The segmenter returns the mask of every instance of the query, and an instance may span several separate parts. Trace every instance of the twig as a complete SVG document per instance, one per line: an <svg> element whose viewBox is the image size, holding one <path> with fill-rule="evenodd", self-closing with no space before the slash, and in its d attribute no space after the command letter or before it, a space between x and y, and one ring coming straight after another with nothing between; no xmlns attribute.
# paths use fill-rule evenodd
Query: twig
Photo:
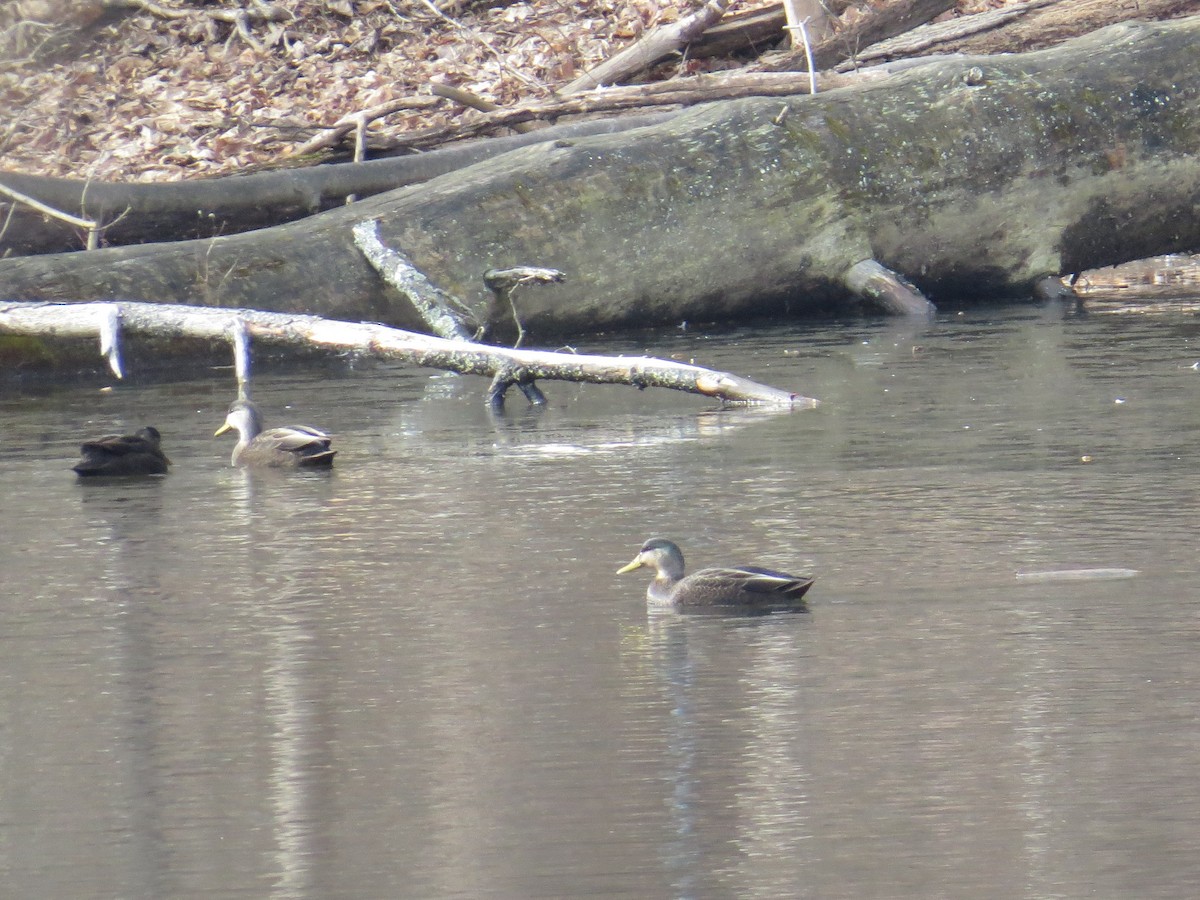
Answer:
<svg viewBox="0 0 1200 900"><path fill-rule="evenodd" d="M310 139L292 152L291 156L302 156L324 149L335 146L351 131L364 129L369 122L403 110L416 110L432 108L441 102L437 97L409 96L345 115L318 135Z"/></svg>
<svg viewBox="0 0 1200 900"><path fill-rule="evenodd" d="M463 89L439 83L430 83L430 92L435 96L450 100L468 108L474 109L481 112L491 112L501 108L497 104ZM512 129L520 133L526 133L536 129L537 125L527 122L513 124Z"/></svg>
<svg viewBox="0 0 1200 900"><path fill-rule="evenodd" d="M34 198L6 186L0 183L0 193L16 201L24 204L50 217L87 230L87 249L94 249L98 244L99 223L94 220L81 218L51 207Z"/></svg>
<svg viewBox="0 0 1200 900"><path fill-rule="evenodd" d="M16 211L16 203L10 204L3 224L0 228L0 241L2 241L9 228Z"/></svg>

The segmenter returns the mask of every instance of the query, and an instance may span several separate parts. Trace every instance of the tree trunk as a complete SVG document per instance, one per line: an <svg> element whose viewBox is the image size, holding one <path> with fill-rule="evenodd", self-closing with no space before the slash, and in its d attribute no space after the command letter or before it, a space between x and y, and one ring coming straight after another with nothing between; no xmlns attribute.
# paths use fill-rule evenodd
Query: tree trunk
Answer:
<svg viewBox="0 0 1200 900"><path fill-rule="evenodd" d="M597 119L550 127L537 132L474 141L425 153L363 162L279 169L232 176L167 183L118 183L61 179L0 171L0 185L32 197L56 210L94 220L102 226L105 245L114 246L168 239L206 238L273 226L344 205L350 196L365 197L425 181L528 144L593 134L614 133L665 120L673 113L661 112L615 118ZM6 257L80 250L86 239L76 227L19 203L12 206L11 219L0 233L0 256ZM6 198L0 193L0 211Z"/></svg>
<svg viewBox="0 0 1200 900"><path fill-rule="evenodd" d="M531 264L565 271L567 284L518 296L518 312L526 329L541 333L799 311L843 301L852 294L845 280L853 265L872 258L936 300L949 296L1026 295L1044 277L1200 246L1200 69L1195 64L1200 17L1166 23L1115 26L1050 50L1014 56L945 59L918 66L884 82L808 96L727 101L681 114L663 124L624 133L533 145L422 184L276 228L217 239L0 262L0 293L13 299L132 299L268 308L421 327L412 308L387 289L353 244L353 223L377 218L382 241L403 253L438 286L467 302L479 321L503 329L513 311L495 308L480 276L488 268Z"/></svg>

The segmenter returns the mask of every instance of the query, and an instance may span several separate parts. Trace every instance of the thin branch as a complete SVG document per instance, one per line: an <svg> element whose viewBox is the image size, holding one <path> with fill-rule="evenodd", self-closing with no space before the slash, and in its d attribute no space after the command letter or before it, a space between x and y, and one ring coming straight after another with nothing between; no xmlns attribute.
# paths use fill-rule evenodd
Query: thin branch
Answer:
<svg viewBox="0 0 1200 900"><path fill-rule="evenodd" d="M95 220L81 218L51 207L32 197L17 191L0 183L0 193L16 201L24 204L46 215L56 219L81 228L90 229L97 227Z"/></svg>
<svg viewBox="0 0 1200 900"><path fill-rule="evenodd" d="M440 98L421 96L407 96L345 115L320 133L292 151L291 156L302 156L335 146L350 132L363 128L370 122L403 110L423 110L432 108L441 102Z"/></svg>
<svg viewBox="0 0 1200 900"><path fill-rule="evenodd" d="M676 106L753 96L786 96L804 93L810 89L813 79L811 73L779 72L734 72L690 76L652 84L616 87L576 94L559 99L529 102L482 114L469 120L442 127L431 127L398 134L383 143L390 148L426 148L463 138L476 136L498 128L514 128L517 124L537 119L552 121L564 116L614 112L647 107ZM882 73L857 73L853 75L818 75L818 82L822 91L844 86L866 79L884 77Z"/></svg>
<svg viewBox="0 0 1200 900"><path fill-rule="evenodd" d="M86 249L91 250L98 248L99 234L103 229L96 220L81 218L49 206L34 198L1 184L0 185L0 194L7 196L17 202L22 203L50 217L86 230Z"/></svg>
<svg viewBox="0 0 1200 900"><path fill-rule="evenodd" d="M483 112L491 112L501 109L499 105L463 89L435 82L430 84L430 92L435 96L444 98L468 108ZM538 128L535 124L527 122L515 123L512 129L520 133L526 133Z"/></svg>
<svg viewBox="0 0 1200 900"><path fill-rule="evenodd" d="M517 287L542 284L557 284L566 281L566 275L557 269L531 266L517 266L505 269L488 269L483 276L486 285L493 293L498 303L507 302L518 334L513 348L520 348L526 333L520 318L515 301Z"/></svg>

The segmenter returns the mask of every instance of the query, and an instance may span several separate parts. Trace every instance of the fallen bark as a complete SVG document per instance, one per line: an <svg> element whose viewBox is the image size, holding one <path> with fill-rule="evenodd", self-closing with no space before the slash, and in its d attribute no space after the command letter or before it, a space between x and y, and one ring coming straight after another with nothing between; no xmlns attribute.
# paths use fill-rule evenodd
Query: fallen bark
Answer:
<svg viewBox="0 0 1200 900"><path fill-rule="evenodd" d="M816 400L727 373L650 357L614 357L503 348L406 332L376 324L335 321L307 315L285 315L250 309L212 309L189 306L122 302L59 304L27 303L0 303L0 333L58 338L97 338L112 369L120 378L119 336L123 331L165 338L228 342L241 349L236 352L240 384L248 380L245 344L247 339L273 345L343 353L348 352L425 367L493 378L488 397L493 406L500 405L507 386L543 380L656 387L694 393L726 402L797 408L816 407Z"/></svg>
<svg viewBox="0 0 1200 900"><path fill-rule="evenodd" d="M1027 296L1039 278L1200 246L1200 163L1200 72L1194 64L1200 17L1165 23L1116 26L1047 51L994 58L953 58L915 67L888 81L808 96L727 101L682 113L665 123L620 134L539 144L427 182L278 228L203 241L0 262L0 291L24 299L135 298L300 311L421 328L419 317L384 284L354 246L351 228L360 221L377 219L382 241L400 251L438 287L466 301L476 319L501 334L512 332L479 279L485 269L522 264L550 266L568 274L566 285L521 298L521 322L541 334L625 325L772 315L839 304L854 295L846 280L853 266L871 258L930 296Z"/></svg>

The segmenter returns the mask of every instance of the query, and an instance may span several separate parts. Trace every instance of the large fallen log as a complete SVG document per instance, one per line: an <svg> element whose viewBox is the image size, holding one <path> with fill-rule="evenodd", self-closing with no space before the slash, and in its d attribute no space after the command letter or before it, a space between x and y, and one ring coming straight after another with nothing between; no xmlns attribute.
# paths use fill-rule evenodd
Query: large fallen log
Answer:
<svg viewBox="0 0 1200 900"><path fill-rule="evenodd" d="M273 226L344 205L350 196L366 197L431 179L522 146L553 140L622 131L665 120L673 113L659 112L616 118L596 119L545 128L538 132L468 142L419 154L381 158L355 164L347 163L268 170L231 176L166 183L121 183L53 178L0 170L0 186L24 193L57 210L97 221L108 246L224 235ZM75 251L84 248L86 235L80 226L47 216L27 204L11 203L0 191L0 257Z"/></svg>
<svg viewBox="0 0 1200 900"><path fill-rule="evenodd" d="M233 237L0 262L0 294L19 299L95 299L112 297L266 308L421 327L412 307L387 288L354 246L353 225L375 218L383 242L401 252L438 287L465 300L477 320L503 334L512 311L490 309L492 297L479 280L484 269L529 264L559 268L570 280L555 290L522 297L519 319L530 332L586 330L636 323L773 315L831 305L853 295L846 278L855 265L871 258L931 297L1028 295L1034 282L1046 277L1200 246L1200 69L1195 64L1200 16L1173 22L1115 26L1047 51L1012 56L942 59L881 82L808 96L727 101L680 114L662 125L521 149L440 178L288 225Z"/></svg>

